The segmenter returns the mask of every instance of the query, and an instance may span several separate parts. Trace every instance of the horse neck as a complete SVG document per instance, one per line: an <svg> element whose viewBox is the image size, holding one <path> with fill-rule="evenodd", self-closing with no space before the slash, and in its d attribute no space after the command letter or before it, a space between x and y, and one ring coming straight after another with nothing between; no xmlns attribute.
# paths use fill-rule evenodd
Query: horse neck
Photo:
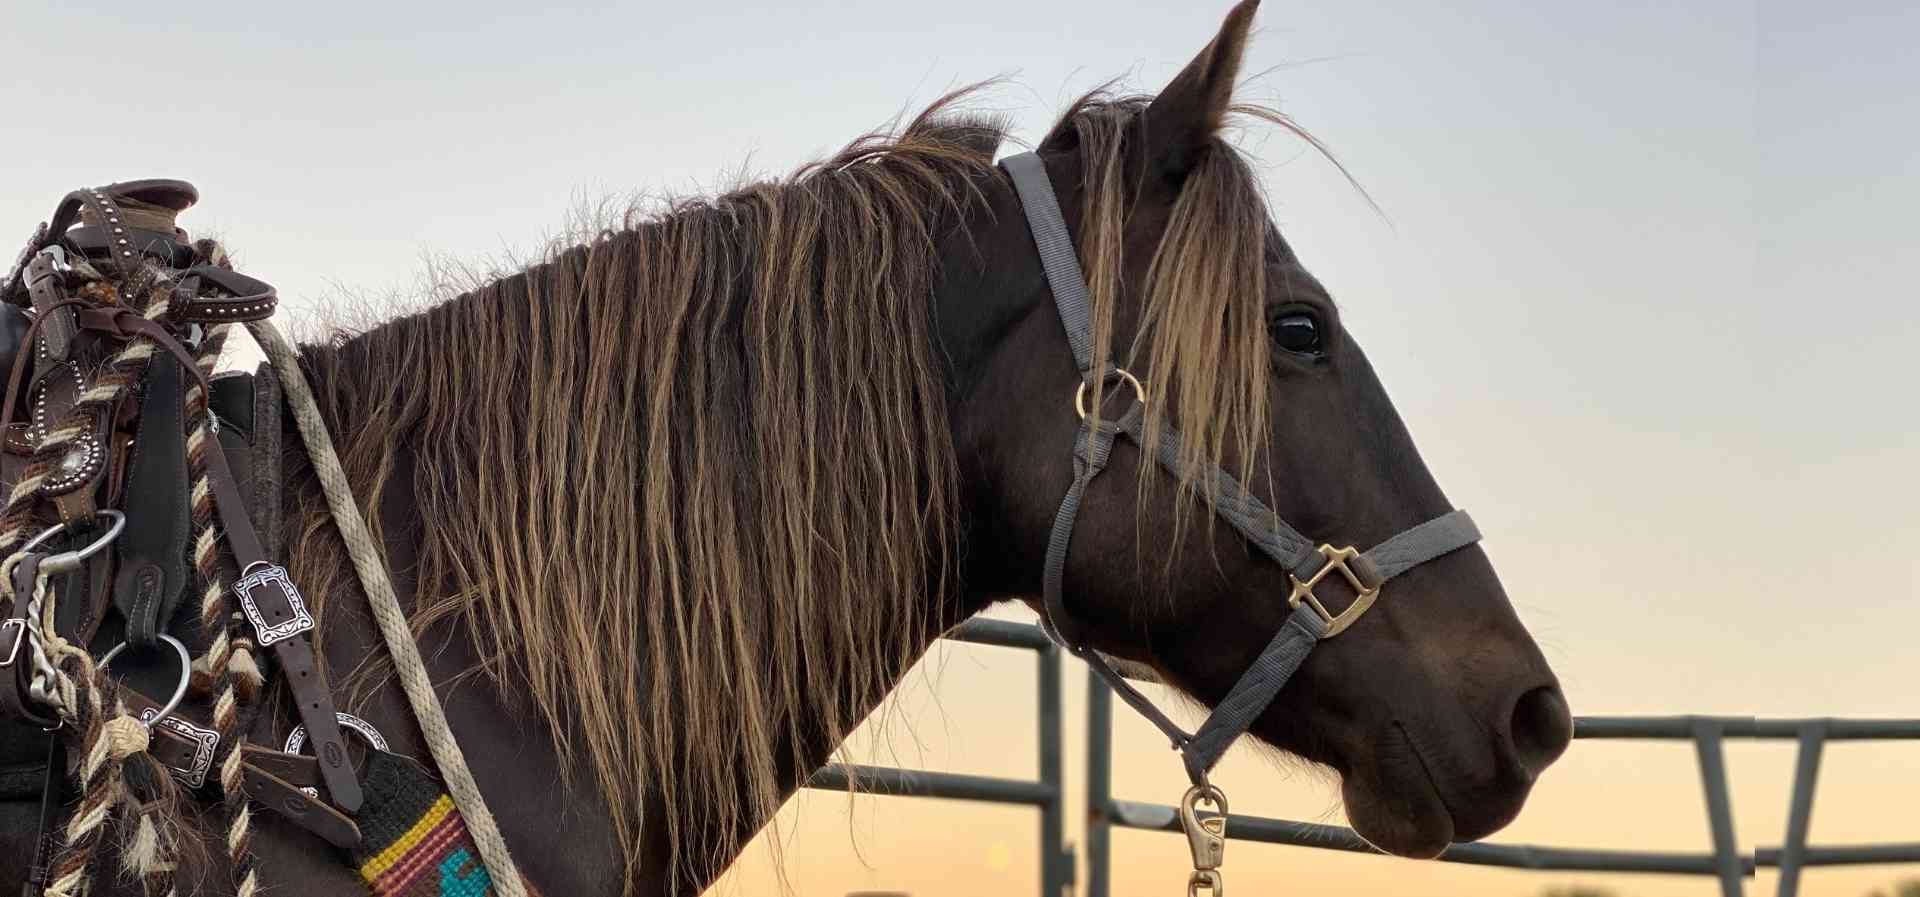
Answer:
<svg viewBox="0 0 1920 897"><path fill-rule="evenodd" d="M1038 593L1041 559L1036 546L1009 542L1002 491L987 461L1008 451L1026 451L1020 433L995 432L1021 416L1006 414L1003 405L1029 397L1007 395L994 383L1003 384L1006 365L1046 365L1045 355L1025 357L1023 346L1057 353L1061 364L1071 367L1071 355L1054 313L1051 294L1020 203L1009 182L996 171L975 181L980 202L970 207L961 226L949 230L941 248L941 279L934 296L939 352L947 370L949 412L960 462L960 494L966 545L962 591L945 610L954 623L983 609L997 599ZM1069 222L1078 222L1078 207L1070 205ZM1069 395L1058 408L1071 412Z"/></svg>
<svg viewBox="0 0 1920 897"><path fill-rule="evenodd" d="M554 279L540 290L527 272L332 345L306 349L305 364L362 503L383 535L403 599L425 582L410 602L418 625L480 618L481 626L458 627L485 662L529 663L525 692L548 704L544 692L571 693L579 705L634 694L632 731L614 733L642 746L640 753L601 765L607 746L573 734L603 784L623 773L642 780L645 794L612 790L609 801L647 800L647 833L666 832L652 813L676 815L700 851L727 858L766 821L764 778L746 767L771 762L781 799L832 753L847 726L868 714L881 698L851 659L804 661L827 680L802 683L843 719L832 724L778 707L766 711L764 739L716 750L665 743L673 732L710 730L728 702L773 703L780 695L706 695L696 677L773 690L781 680L761 668L783 656L777 642L836 646L876 623L843 620L833 611L726 617L723 602L759 602L778 592L750 582L702 605L664 606L657 600L658 546L592 515L593 509L646 509L680 521L691 495L646 495L637 484L657 481L655 465L686 465L697 439L663 432L652 404L670 398L647 361L661 356L649 342L669 327L708 328L706 364L716 377L738 376L749 359L727 354L741 344L724 329L753 298L739 291L726 306L676 316L639 298L578 314L539 305L573 295L594 263L568 252L543 266ZM1004 225L1021 221L1009 190L990 178L988 214L965 222L975 238L942 244L927 350L945 365L949 421L1005 328L1028 312L1040 283L1037 271L1010 270L1003 260L1032 255L1022 230L1008 238ZM709 646L728 663L722 669L679 671L673 662L635 670L618 689L578 680L577 671L626 662L645 666L651 635L664 627L695 625L756 631L763 642ZM718 488L736 477L753 483L760 428L783 428L785 421L741 418L730 405L687 427L714 441L704 488ZM896 678L950 626L986 605L988 597L949 578L917 592L921 607L886 674ZM752 540L780 538L782 532L738 511L759 505L745 497L731 507L709 507L680 534L702 550L749 550ZM296 573L350 592L348 567L317 538L295 549ZM290 484L290 533L325 531L324 507L309 477ZM598 630L571 641L562 633L542 644L504 644L500 621L579 628L589 616ZM575 375L554 359L561 340L583 340L597 354L627 352L631 366L579 363L592 369ZM622 419L633 452L606 444L582 420ZM956 515L977 525L980 485L961 474ZM443 581L456 564L498 579L449 594ZM547 376L573 378L564 399L513 392ZM741 813L705 813L668 809L712 800L725 790ZM533 553L503 547L504 541L543 533L565 535ZM610 633L637 632L632 649L595 659ZM832 384L787 383L832 401ZM566 600L534 593L541 583L558 580ZM734 549L704 543L725 531L738 540ZM542 655L569 657L567 666L538 666ZM588 589L577 569L604 567ZM594 328L614 328L629 345L615 344ZM752 395L722 393L715 401L749 401Z"/></svg>

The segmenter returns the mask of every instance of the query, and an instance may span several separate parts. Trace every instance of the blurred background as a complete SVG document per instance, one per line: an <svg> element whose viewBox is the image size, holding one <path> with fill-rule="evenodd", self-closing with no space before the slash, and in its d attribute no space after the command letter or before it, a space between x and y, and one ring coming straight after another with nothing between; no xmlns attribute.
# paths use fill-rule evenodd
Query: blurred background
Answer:
<svg viewBox="0 0 1920 897"><path fill-rule="evenodd" d="M1276 104L1329 144L1384 208L1385 220L1300 142L1264 129L1239 138L1259 158L1279 224L1304 260L1334 292L1442 484L1487 530L1486 547L1579 713L1916 716L1914 633L1920 630L1920 363L1912 211L1920 202L1914 6L1903 3L1269 3L1260 14L1243 96ZM0 236L23 238L70 187L156 175L191 179L206 197L186 226L223 235L248 271L272 281L311 322L339 304L421 293L431 263L485 264L535 250L584 203L641 192L703 192L739 173L782 173L965 82L1009 75L982 105L1011 114L1029 140L1077 93L1113 77L1155 90L1209 39L1229 4L1086 2L531 5L343 2L314 5L28 3L1 34ZM1038 876L1034 812L812 791L793 800L767 838L784 845L785 884L807 897L876 889L929 897L1033 893ZM885 718L849 744L849 760L1017 777L1035 771L1031 656L1002 649L944 645L913 674ZM1501 840L1701 852L1709 842L1694 758L1685 743L1576 743ZM1235 892L1334 895L1706 895L1707 878L1546 875L1237 844L1227 866ZM1920 743L1830 746L1813 821L1814 842L1920 841ZM1220 774L1238 812L1342 822L1335 789L1321 777L1238 750ZM1792 745L1730 745L1737 832L1743 843L1778 843L1784 824ZM1164 804L1179 796L1178 767L1146 723L1116 712L1115 794ZM1116 832L1114 895L1144 897L1178 890L1189 862L1179 836ZM1894 896L1909 867L1810 870L1803 894ZM784 881L762 843L712 890L715 896L775 894ZM1082 674L1068 669L1068 795L1082 787Z"/></svg>

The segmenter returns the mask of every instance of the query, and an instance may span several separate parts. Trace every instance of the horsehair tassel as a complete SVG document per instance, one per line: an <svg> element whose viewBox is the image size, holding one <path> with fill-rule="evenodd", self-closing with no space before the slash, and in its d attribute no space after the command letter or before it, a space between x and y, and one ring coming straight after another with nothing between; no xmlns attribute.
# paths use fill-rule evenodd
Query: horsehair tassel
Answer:
<svg viewBox="0 0 1920 897"><path fill-rule="evenodd" d="M179 829L170 816L175 810L177 797L168 771L150 756L129 758L122 771L134 817L131 835L123 840L120 860L122 870L141 884L147 897L171 897L176 894L175 881Z"/></svg>
<svg viewBox="0 0 1920 897"><path fill-rule="evenodd" d="M453 803L464 817L496 893L503 897L527 897L528 891L514 863L506 843L452 733L376 545L366 526L297 354L270 322L262 320L247 325L279 374L299 430L328 503L335 524L342 537L409 702L435 763L446 780Z"/></svg>
<svg viewBox="0 0 1920 897"><path fill-rule="evenodd" d="M115 687L109 680L98 678L92 688L77 689L76 700L67 706L67 722L81 735L82 747L78 776L82 797L61 833L65 842L53 865L46 897L83 897L90 883L92 862L112 812L125 794L122 760L146 749L146 729L126 714L116 697L113 701L113 717L104 718L104 693L111 693ZM69 678L92 678L103 676L86 658L69 661L77 669L67 674Z"/></svg>
<svg viewBox="0 0 1920 897"><path fill-rule="evenodd" d="M45 649L56 659L54 685L61 698L61 715L80 744L78 778L82 799L65 827L54 837L61 842L46 892L49 897L81 897L90 886L92 861L111 813L127 793L122 777L124 760L146 749L146 728L127 716L114 694L117 688L84 650L66 642L53 626L55 600L44 573L35 584L36 596L43 599ZM26 539L42 487L75 438L92 429L98 417L115 407L148 363L154 349L139 340L122 347L58 425L49 430L0 514L0 548L11 554ZM142 315L154 320L164 315L169 303L165 291L157 290L146 275L131 278L135 293L146 291L149 301Z"/></svg>

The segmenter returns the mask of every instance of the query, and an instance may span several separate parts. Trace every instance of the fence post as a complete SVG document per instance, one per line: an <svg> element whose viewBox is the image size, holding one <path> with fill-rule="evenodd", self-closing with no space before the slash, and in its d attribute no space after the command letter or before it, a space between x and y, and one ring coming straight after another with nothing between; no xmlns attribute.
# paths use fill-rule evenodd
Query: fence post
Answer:
<svg viewBox="0 0 1920 897"><path fill-rule="evenodd" d="M1709 718L1695 718L1692 726L1714 845L1714 853L1723 897L1744 897L1744 868L1734 831L1724 756L1721 721Z"/></svg>
<svg viewBox="0 0 1920 897"><path fill-rule="evenodd" d="M1040 782L1049 790L1049 796L1041 807L1040 836L1042 891L1043 897L1063 897L1063 889L1073 880L1072 860L1064 845L1063 713L1061 692L1062 664L1058 646L1050 644L1037 651L1038 762Z"/></svg>
<svg viewBox="0 0 1920 897"><path fill-rule="evenodd" d="M1778 890L1779 897L1797 897L1800 874L1805 857L1816 783L1828 726L1826 720L1809 720L1801 726L1787 831L1780 855Z"/></svg>
<svg viewBox="0 0 1920 897"><path fill-rule="evenodd" d="M1088 719L1087 747L1086 821L1087 885L1085 897L1109 897L1110 851L1111 765L1112 696L1108 685L1089 667L1087 693Z"/></svg>

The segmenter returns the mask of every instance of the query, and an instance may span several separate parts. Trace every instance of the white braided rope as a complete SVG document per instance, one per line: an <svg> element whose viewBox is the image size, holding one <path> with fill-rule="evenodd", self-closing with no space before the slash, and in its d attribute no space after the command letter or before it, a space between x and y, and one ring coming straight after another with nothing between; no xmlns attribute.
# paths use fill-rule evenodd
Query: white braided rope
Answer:
<svg viewBox="0 0 1920 897"><path fill-rule="evenodd" d="M503 837L453 735L376 546L363 519L312 392L293 349L269 321L249 322L249 329L280 376L300 432L330 508L410 704L438 768L447 781L452 800L463 815L497 893L503 897L526 897L525 888Z"/></svg>

